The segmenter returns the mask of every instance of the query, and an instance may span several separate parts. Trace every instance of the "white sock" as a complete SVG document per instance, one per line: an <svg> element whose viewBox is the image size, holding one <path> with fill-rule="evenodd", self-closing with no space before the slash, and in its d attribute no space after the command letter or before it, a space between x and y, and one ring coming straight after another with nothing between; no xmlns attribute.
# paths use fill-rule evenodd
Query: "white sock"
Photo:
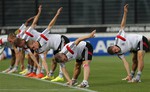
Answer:
<svg viewBox="0 0 150 92"><path fill-rule="evenodd" d="M59 66L59 77L62 78L63 78L63 74L60 64Z"/></svg>
<svg viewBox="0 0 150 92"><path fill-rule="evenodd" d="M86 85L88 85L88 81L87 80L83 80L83 83Z"/></svg>
<svg viewBox="0 0 150 92"><path fill-rule="evenodd" d="M59 77L62 78L63 78L63 73L61 72L59 72Z"/></svg>
<svg viewBox="0 0 150 92"><path fill-rule="evenodd" d="M141 74L143 72L139 71L138 70L136 77L137 80L140 80Z"/></svg>
<svg viewBox="0 0 150 92"><path fill-rule="evenodd" d="M50 69L50 74L48 75L53 76L54 74L55 73L51 70Z"/></svg>

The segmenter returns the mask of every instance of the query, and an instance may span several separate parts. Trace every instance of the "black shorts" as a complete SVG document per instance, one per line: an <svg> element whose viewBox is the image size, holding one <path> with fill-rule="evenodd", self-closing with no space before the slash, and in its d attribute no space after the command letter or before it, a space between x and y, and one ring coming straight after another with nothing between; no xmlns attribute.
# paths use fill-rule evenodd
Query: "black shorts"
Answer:
<svg viewBox="0 0 150 92"><path fill-rule="evenodd" d="M148 40L144 35L142 38L142 42L141 40L138 44L137 51L142 50L144 50L146 53L149 49L149 44Z"/></svg>
<svg viewBox="0 0 150 92"><path fill-rule="evenodd" d="M82 53L82 58L80 59L76 59L76 62L81 62L87 60L92 60L93 50L93 48L91 44L87 42L86 41L86 45Z"/></svg>
<svg viewBox="0 0 150 92"><path fill-rule="evenodd" d="M66 36L62 35L61 37L61 41L59 46L58 46L57 50L55 50L53 51L53 55L57 54L58 52L62 50L62 49L65 45L66 44L70 42L68 38Z"/></svg>

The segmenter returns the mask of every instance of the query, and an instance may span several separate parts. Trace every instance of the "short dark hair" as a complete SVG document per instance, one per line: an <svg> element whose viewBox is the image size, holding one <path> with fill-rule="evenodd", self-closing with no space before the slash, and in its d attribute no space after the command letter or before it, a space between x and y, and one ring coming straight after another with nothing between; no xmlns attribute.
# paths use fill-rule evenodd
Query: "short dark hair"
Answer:
<svg viewBox="0 0 150 92"><path fill-rule="evenodd" d="M115 54L112 49L113 47L114 46L110 46L107 48L107 52L111 55L114 55Z"/></svg>
<svg viewBox="0 0 150 92"><path fill-rule="evenodd" d="M63 62L62 59L62 54L64 53L58 53L54 55L55 62L59 63Z"/></svg>

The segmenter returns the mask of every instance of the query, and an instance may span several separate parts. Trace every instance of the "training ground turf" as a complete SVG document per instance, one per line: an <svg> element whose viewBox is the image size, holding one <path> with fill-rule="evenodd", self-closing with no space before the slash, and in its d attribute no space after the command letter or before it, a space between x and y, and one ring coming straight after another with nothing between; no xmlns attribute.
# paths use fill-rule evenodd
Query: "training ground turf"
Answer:
<svg viewBox="0 0 150 92"><path fill-rule="evenodd" d="M123 65L122 61L115 56L105 56L93 57L93 60L90 65L91 71L89 81L90 87L87 89L82 89L74 87L66 87L62 84L66 82L57 83L53 82L37 80L38 79L26 78L21 76L17 73L12 74L8 74L0 73L0 92L150 92L150 53L147 53L145 57L145 65L144 69L142 73L142 82L140 83L127 83L127 81L122 81L121 79L125 77L126 77L126 72ZM0 62L0 71L4 70L4 69L8 68L10 60L9 59L3 60L5 61ZM70 75L72 75L74 62L75 61L67 63L67 68ZM83 76L83 72L82 72L79 77L78 82L80 83L82 80ZM127 57L127 61L130 62L130 67L131 65L131 55L130 55L128 56ZM58 74L58 67L56 73L55 71L55 76L59 75ZM50 66L50 59L47 60Z"/></svg>

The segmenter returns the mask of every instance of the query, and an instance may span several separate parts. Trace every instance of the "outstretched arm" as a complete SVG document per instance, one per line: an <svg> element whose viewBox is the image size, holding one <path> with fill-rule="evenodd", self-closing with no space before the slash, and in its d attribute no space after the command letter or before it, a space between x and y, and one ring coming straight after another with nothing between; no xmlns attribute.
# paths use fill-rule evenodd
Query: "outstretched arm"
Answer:
<svg viewBox="0 0 150 92"><path fill-rule="evenodd" d="M124 29L126 23L126 19L128 10L128 5L127 3L124 7L124 12L121 24L121 29Z"/></svg>
<svg viewBox="0 0 150 92"><path fill-rule="evenodd" d="M31 27L34 28L35 28L36 25L38 20L41 13L42 7L42 5L40 5L38 9L38 12L34 19L32 24Z"/></svg>
<svg viewBox="0 0 150 92"><path fill-rule="evenodd" d="M124 66L126 70L128 76L130 76L130 71L129 64L125 58L124 56L123 58L121 58L124 64Z"/></svg>
<svg viewBox="0 0 150 92"><path fill-rule="evenodd" d="M77 45L81 42L79 41L82 41L86 39L95 37L95 35L94 35L96 32L96 30L93 31L88 35L81 37L75 40L75 44Z"/></svg>
<svg viewBox="0 0 150 92"><path fill-rule="evenodd" d="M34 16L32 17L30 17L30 18L26 20L25 25L26 26L28 26L29 22L30 22L36 17Z"/></svg>
<svg viewBox="0 0 150 92"><path fill-rule="evenodd" d="M72 81L70 77L66 68L67 67L61 67L63 73L70 86L72 85Z"/></svg>
<svg viewBox="0 0 150 92"><path fill-rule="evenodd" d="M57 19L60 14L61 10L62 12L63 7L60 7L57 11L56 15L54 17L49 24L47 28L49 31L55 23Z"/></svg>

